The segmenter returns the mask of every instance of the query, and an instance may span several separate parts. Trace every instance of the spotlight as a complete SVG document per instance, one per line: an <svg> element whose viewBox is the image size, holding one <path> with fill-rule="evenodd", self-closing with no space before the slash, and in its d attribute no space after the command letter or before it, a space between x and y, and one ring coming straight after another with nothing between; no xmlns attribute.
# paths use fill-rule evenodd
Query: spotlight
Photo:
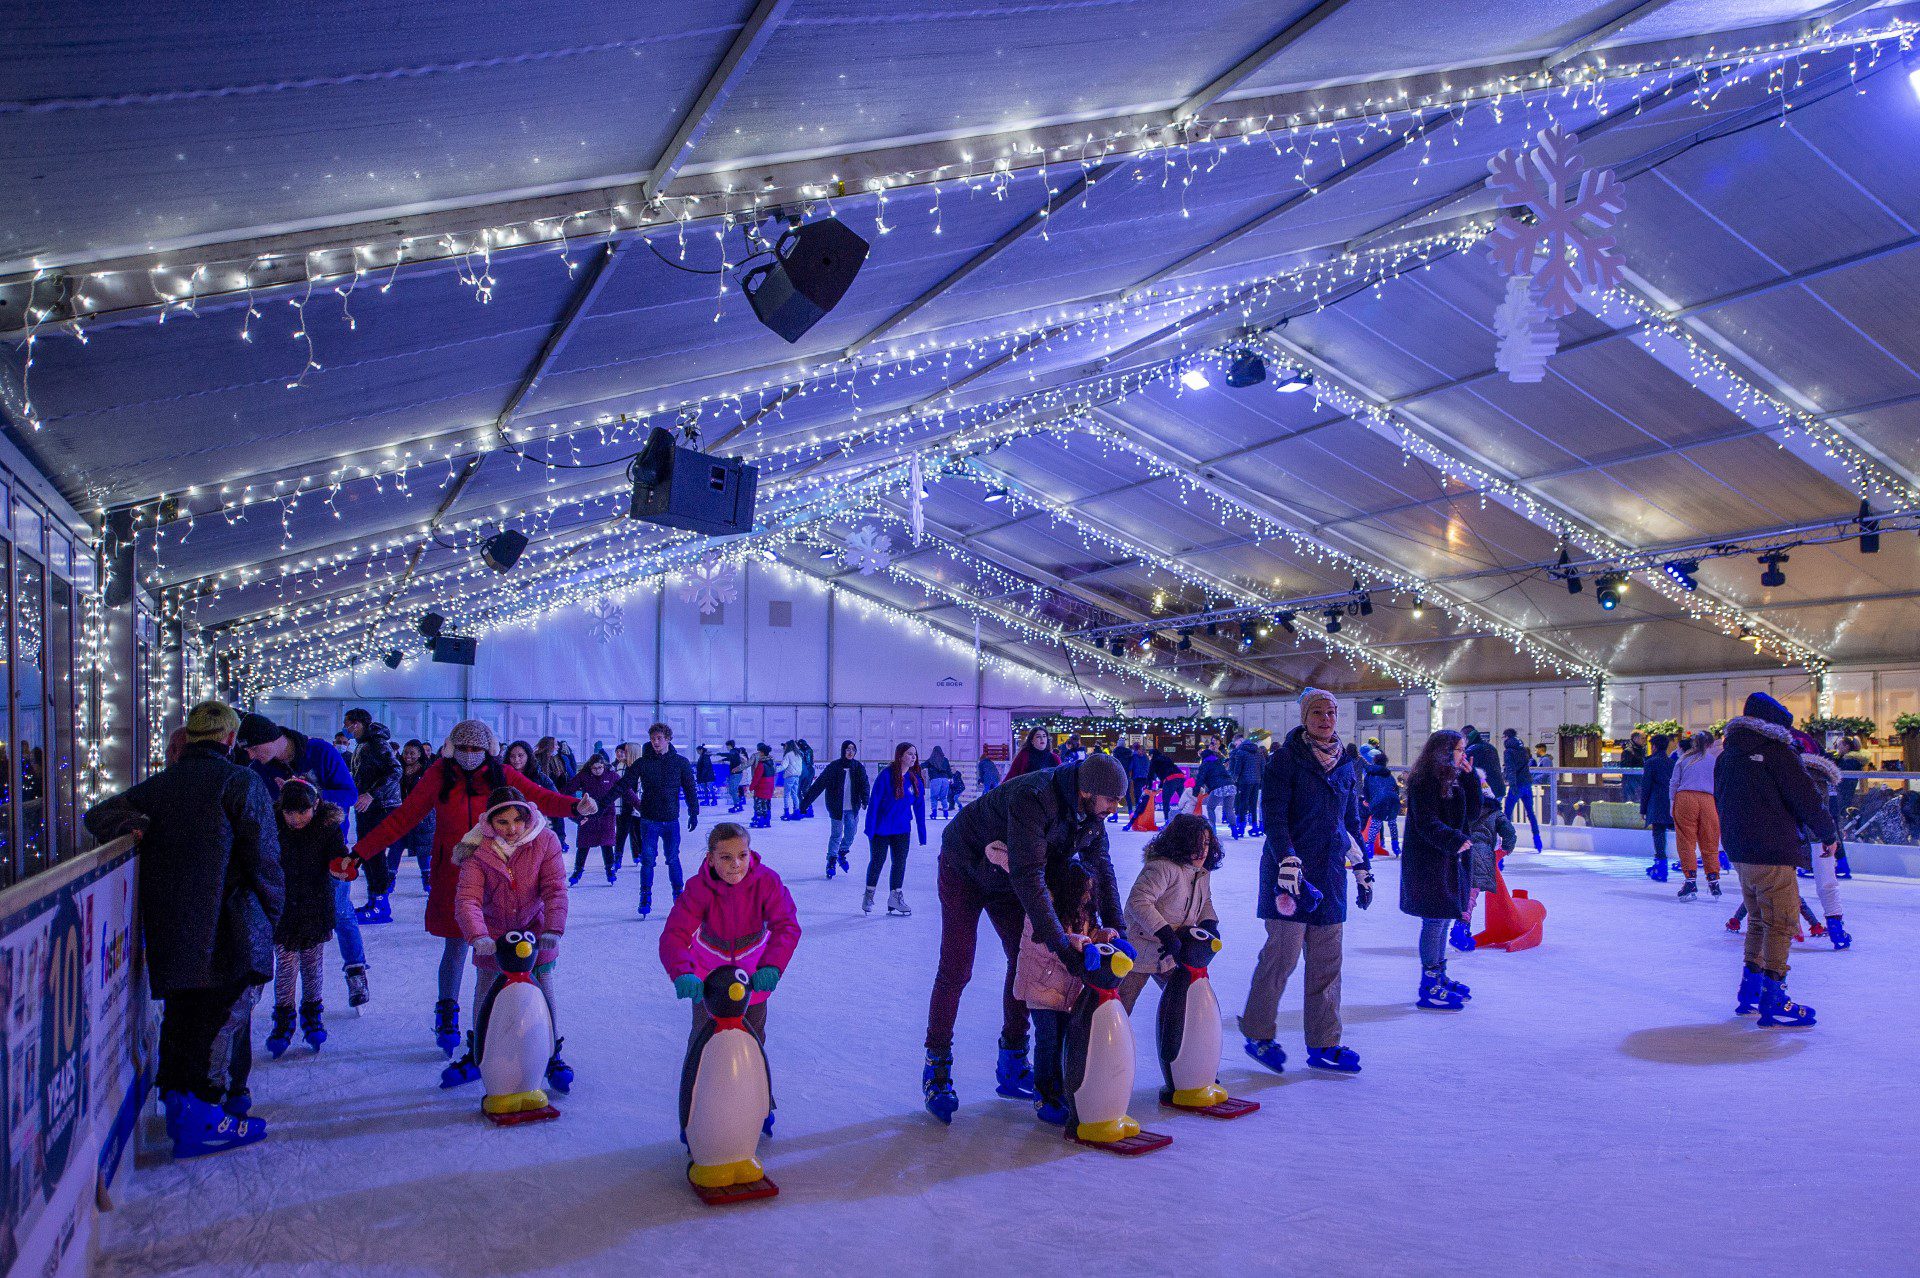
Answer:
<svg viewBox="0 0 1920 1278"><path fill-rule="evenodd" d="M1277 383L1276 389L1283 393L1296 393L1306 389L1314 384L1314 378L1312 373L1308 371L1295 371Z"/></svg>
<svg viewBox="0 0 1920 1278"><path fill-rule="evenodd" d="M1183 652L1191 651L1193 644L1192 637L1194 632L1190 629L1184 629L1179 632L1180 636L1177 646L1177 650Z"/></svg>
<svg viewBox="0 0 1920 1278"><path fill-rule="evenodd" d="M1373 606L1370 597L1370 593L1364 592L1360 595L1358 602L1358 612L1361 617L1370 617L1373 612Z"/></svg>
<svg viewBox="0 0 1920 1278"><path fill-rule="evenodd" d="M1423 600L1416 595L1412 604L1411 613L1412 619L1419 620L1424 617L1425 610Z"/></svg>
<svg viewBox="0 0 1920 1278"><path fill-rule="evenodd" d="M1181 373L1179 378L1180 382L1186 389L1197 391L1206 389L1211 385L1210 380L1203 369L1196 367L1190 367Z"/></svg>
<svg viewBox="0 0 1920 1278"><path fill-rule="evenodd" d="M1290 635L1298 635L1293 622L1297 614L1290 610L1283 610L1275 614L1274 621Z"/></svg>
<svg viewBox="0 0 1920 1278"><path fill-rule="evenodd" d="M1326 631L1331 634L1336 634L1340 632L1343 624L1340 610L1331 608L1325 612Z"/></svg>
<svg viewBox="0 0 1920 1278"><path fill-rule="evenodd" d="M1239 627L1239 637L1240 645L1244 648L1250 647L1253 643L1254 635L1253 623L1249 621L1242 621Z"/></svg>
<svg viewBox="0 0 1920 1278"><path fill-rule="evenodd" d="M1558 561L1558 567L1555 574L1561 577L1570 595L1578 595L1582 589L1582 583L1578 572L1570 567L1570 557L1567 549L1563 546Z"/></svg>
<svg viewBox="0 0 1920 1278"><path fill-rule="evenodd" d="M1232 388L1243 388L1256 385L1265 380L1267 372L1264 362L1258 355L1250 351L1244 351L1233 359L1225 375L1225 383Z"/></svg>
<svg viewBox="0 0 1920 1278"><path fill-rule="evenodd" d="M1145 632L1140 635L1138 642L1139 648L1144 651L1148 649L1152 646L1153 636L1151 632Z"/></svg>
<svg viewBox="0 0 1920 1278"><path fill-rule="evenodd" d="M990 504L1000 503L1006 501L1011 493L1006 487L997 485L990 488L983 499Z"/></svg>
<svg viewBox="0 0 1920 1278"><path fill-rule="evenodd" d="M1789 554L1779 551L1772 551L1758 557L1760 563L1767 566L1761 577L1760 584L1764 587L1778 587L1785 585L1786 577L1779 566L1789 561Z"/></svg>
<svg viewBox="0 0 1920 1278"><path fill-rule="evenodd" d="M389 669L396 669L403 663L403 653L397 649L392 649L385 654L382 659L384 665Z"/></svg>
<svg viewBox="0 0 1920 1278"><path fill-rule="evenodd" d="M838 552L830 545L822 544L817 553L819 560L824 561L829 561L834 559Z"/></svg>
<svg viewBox="0 0 1920 1278"><path fill-rule="evenodd" d="M744 272L738 283L762 323L789 343L794 343L838 304L859 272L869 252L869 244L837 218L830 217L808 224L788 227L771 251L773 260Z"/></svg>
<svg viewBox="0 0 1920 1278"><path fill-rule="evenodd" d="M1218 623L1210 622L1205 627L1204 634L1209 638L1214 638L1218 636L1219 629Z"/></svg>
<svg viewBox="0 0 1920 1278"><path fill-rule="evenodd" d="M433 612L428 612L421 617L417 624L418 633L430 639L437 637L441 632L445 624L444 619L440 614Z"/></svg>
<svg viewBox="0 0 1920 1278"><path fill-rule="evenodd" d="M1869 502L1863 499L1860 506L1858 518L1862 530L1859 539L1859 551L1863 554L1877 554L1880 550L1879 520L1873 518Z"/></svg>
<svg viewBox="0 0 1920 1278"><path fill-rule="evenodd" d="M1616 574L1604 574L1596 580L1596 597L1602 609L1611 612L1617 608L1620 594L1624 588L1624 578Z"/></svg>
<svg viewBox="0 0 1920 1278"><path fill-rule="evenodd" d="M1256 632L1259 637L1266 638L1270 636L1272 632L1270 625L1263 622L1258 625Z"/></svg>
<svg viewBox="0 0 1920 1278"><path fill-rule="evenodd" d="M482 557L487 566L497 573L505 573L511 570L528 544L528 536L518 531L509 529L496 533L482 545Z"/></svg>
<svg viewBox="0 0 1920 1278"><path fill-rule="evenodd" d="M1696 575L1699 569L1698 560L1675 560L1664 565L1664 571L1686 591L1692 592L1698 589Z"/></svg>

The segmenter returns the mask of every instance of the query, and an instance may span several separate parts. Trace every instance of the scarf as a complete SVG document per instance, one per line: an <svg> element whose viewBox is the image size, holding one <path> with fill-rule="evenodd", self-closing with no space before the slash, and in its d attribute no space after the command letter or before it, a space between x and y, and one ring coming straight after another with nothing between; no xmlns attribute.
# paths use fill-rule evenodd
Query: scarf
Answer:
<svg viewBox="0 0 1920 1278"><path fill-rule="evenodd" d="M1324 744L1303 730L1302 737L1311 748L1323 771L1330 772L1337 766L1344 754L1344 744L1336 731Z"/></svg>

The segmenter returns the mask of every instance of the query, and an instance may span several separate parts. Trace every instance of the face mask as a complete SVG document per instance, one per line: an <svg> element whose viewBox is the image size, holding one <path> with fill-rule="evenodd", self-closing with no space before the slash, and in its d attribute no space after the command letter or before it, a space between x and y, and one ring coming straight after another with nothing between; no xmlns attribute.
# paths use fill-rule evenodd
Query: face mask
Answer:
<svg viewBox="0 0 1920 1278"><path fill-rule="evenodd" d="M481 750L470 750L456 749L452 752L454 761L462 769L470 772L479 768L485 760L485 752Z"/></svg>

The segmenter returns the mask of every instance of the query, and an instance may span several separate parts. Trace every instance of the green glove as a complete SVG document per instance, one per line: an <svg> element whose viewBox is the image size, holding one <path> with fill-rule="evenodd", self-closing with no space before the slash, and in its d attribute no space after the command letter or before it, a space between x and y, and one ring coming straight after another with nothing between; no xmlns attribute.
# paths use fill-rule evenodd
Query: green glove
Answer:
<svg viewBox="0 0 1920 1278"><path fill-rule="evenodd" d="M705 985L700 978L691 974L684 974L675 978L674 985L677 998L693 1000L701 997Z"/></svg>
<svg viewBox="0 0 1920 1278"><path fill-rule="evenodd" d="M781 976L781 970L771 965L763 965L756 970L752 977L750 982L752 990L760 992L770 992L774 990Z"/></svg>

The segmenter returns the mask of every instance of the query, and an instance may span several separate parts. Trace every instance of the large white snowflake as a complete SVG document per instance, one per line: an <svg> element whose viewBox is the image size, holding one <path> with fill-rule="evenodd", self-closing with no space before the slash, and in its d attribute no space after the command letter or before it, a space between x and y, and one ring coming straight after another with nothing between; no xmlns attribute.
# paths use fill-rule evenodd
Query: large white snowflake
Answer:
<svg viewBox="0 0 1920 1278"><path fill-rule="evenodd" d="M733 564L715 562L698 565L686 572L681 585L682 598L696 605L703 615L710 615L738 597L736 569Z"/></svg>
<svg viewBox="0 0 1920 1278"><path fill-rule="evenodd" d="M849 537L847 546L841 551L841 558L847 566L858 570L860 574L870 576L887 568L892 559L892 538L874 525L863 525Z"/></svg>
<svg viewBox="0 0 1920 1278"><path fill-rule="evenodd" d="M588 604L586 610L588 616L590 637L597 643L603 645L610 644L624 629L623 606L609 598L602 597Z"/></svg>
<svg viewBox="0 0 1920 1278"><path fill-rule="evenodd" d="M1598 293L1621 282L1622 260L1612 230L1624 209L1624 191L1611 170L1587 171L1577 149L1578 138L1553 126L1541 131L1531 148L1502 150L1490 160L1488 186L1501 195L1501 203L1522 208L1528 215L1504 214L1489 237L1489 254L1504 275L1533 277L1533 290L1546 314L1558 318L1574 313L1580 293Z"/></svg>
<svg viewBox="0 0 1920 1278"><path fill-rule="evenodd" d="M1557 327L1533 295L1533 277L1521 275L1509 279L1504 300L1495 313L1495 330L1499 340L1495 361L1496 368L1516 383L1536 383L1543 380L1546 362L1557 350L1559 335Z"/></svg>

